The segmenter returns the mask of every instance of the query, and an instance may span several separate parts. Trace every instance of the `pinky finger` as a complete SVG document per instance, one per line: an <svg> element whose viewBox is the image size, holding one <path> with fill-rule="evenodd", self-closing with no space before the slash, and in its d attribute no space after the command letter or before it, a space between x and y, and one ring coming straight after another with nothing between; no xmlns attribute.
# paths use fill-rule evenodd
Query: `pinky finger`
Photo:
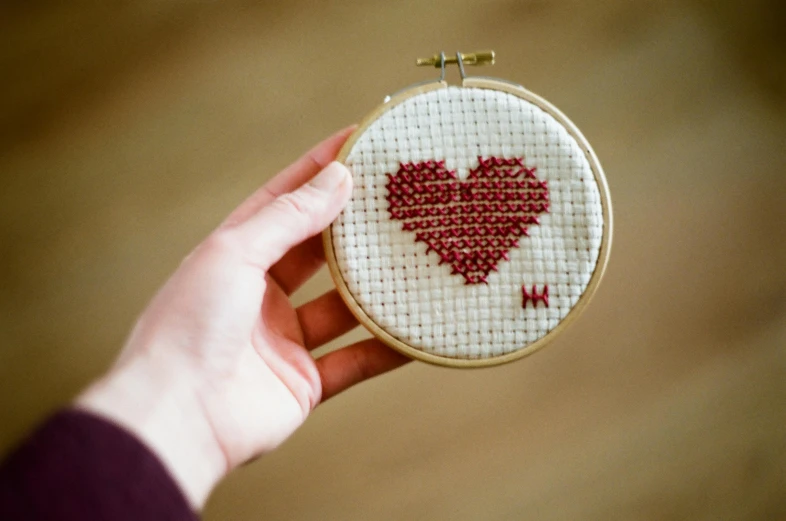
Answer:
<svg viewBox="0 0 786 521"><path fill-rule="evenodd" d="M322 385L322 402L358 383L379 375L406 364L411 359L389 348L376 339L367 339L329 353L316 360L316 364L320 374Z"/></svg>

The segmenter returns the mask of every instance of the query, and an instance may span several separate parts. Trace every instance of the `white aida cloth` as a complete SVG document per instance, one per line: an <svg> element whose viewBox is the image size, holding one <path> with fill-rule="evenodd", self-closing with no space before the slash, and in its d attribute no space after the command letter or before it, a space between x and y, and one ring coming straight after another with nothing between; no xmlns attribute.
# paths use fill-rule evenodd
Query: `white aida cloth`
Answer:
<svg viewBox="0 0 786 521"><path fill-rule="evenodd" d="M566 317L587 287L597 264L603 231L603 212L599 189L586 154L559 121L534 104L513 95L491 89L448 87L408 98L376 119L356 141L345 162L353 173L354 189L352 199L331 229L338 268L352 294L365 313L384 330L414 348L445 358L476 359L495 357L524 348L546 335ZM391 219L388 210L386 173L397 174L400 163L441 160L463 180L478 163L478 156L523 157L527 167L536 167L537 178L548 182L550 205L549 212L538 215L542 224L529 226L529 237L520 237L519 247L509 249L510 261L501 261L488 277L488 284L466 285L462 275L451 274L450 264L439 265L439 257L433 252L426 253L426 244L415 241L415 232L402 230L402 221ZM549 306L522 306L522 286L549 287Z"/></svg>

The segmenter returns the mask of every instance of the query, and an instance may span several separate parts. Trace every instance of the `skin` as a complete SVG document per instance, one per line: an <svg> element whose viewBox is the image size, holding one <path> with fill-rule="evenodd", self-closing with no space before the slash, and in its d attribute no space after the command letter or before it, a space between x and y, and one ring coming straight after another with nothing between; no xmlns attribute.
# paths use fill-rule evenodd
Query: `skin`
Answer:
<svg viewBox="0 0 786 521"><path fill-rule="evenodd" d="M234 468L277 447L299 427L317 405L353 385L407 363L408 359L370 338L315 359L308 352L352 329L358 324L336 292L331 291L295 309L288 297L325 263L319 233L337 217L351 195L351 174L342 164L332 161L354 128L350 127L323 141L253 194L189 255L142 313L114 367L76 399L77 406L122 425L149 446L162 460L195 509L200 510L214 486Z"/></svg>

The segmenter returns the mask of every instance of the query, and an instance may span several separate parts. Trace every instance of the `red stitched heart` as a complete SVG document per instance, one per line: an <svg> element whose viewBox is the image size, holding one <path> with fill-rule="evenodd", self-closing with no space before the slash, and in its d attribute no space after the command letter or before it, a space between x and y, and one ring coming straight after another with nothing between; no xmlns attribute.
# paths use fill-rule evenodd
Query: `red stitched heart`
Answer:
<svg viewBox="0 0 786 521"><path fill-rule="evenodd" d="M528 236L528 226L541 224L537 215L549 211L549 193L547 183L535 177L536 168L527 168L522 158L478 157L478 166L470 171L467 181L459 181L456 172L445 169L444 161L429 161L401 164L397 174L386 174L390 218L403 221L403 230L415 232L415 241L426 243L428 252L434 251L440 258L439 264L448 263L452 266L452 274L462 274L466 284L487 283L487 276L501 260L509 260L508 251L518 245L518 237Z"/></svg>

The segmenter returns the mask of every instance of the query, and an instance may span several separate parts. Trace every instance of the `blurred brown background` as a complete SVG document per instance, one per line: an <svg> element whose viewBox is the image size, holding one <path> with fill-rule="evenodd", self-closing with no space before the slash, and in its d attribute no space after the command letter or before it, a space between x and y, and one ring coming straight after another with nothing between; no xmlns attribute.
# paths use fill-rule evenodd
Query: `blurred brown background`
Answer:
<svg viewBox="0 0 786 521"><path fill-rule="evenodd" d="M54 407L64 403L112 362L138 312L185 254L245 196L321 137L363 116L391 92L435 74L412 66L415 57L440 51L496 49L498 66L468 72L503 77L523 84L562 108L586 134L604 164L614 200L615 238L607 276L588 312L547 350L505 367L467 372L415 364L349 392L322 407L282 449L238 471L215 492L204 517L209 520L294 519L609 520L786 519L786 30L777 0L653 2L614 1L288 2L138 0L117 2L12 2L0 8L0 271L0 449L5 450ZM296 296L302 302L331 286L325 273Z"/></svg>

